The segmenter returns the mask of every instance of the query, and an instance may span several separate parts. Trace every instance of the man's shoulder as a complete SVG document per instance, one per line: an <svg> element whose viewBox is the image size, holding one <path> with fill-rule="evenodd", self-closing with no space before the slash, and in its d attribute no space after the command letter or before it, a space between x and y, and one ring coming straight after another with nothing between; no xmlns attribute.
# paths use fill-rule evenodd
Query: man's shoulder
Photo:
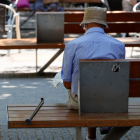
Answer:
<svg viewBox="0 0 140 140"><path fill-rule="evenodd" d="M73 46L77 46L81 43L83 42L84 36L80 36L82 37L79 37L75 39L74 39L71 41L67 43L65 47L68 48Z"/></svg>
<svg viewBox="0 0 140 140"><path fill-rule="evenodd" d="M107 35L105 36L108 38L108 42L112 43L113 45L124 46L124 43L117 39Z"/></svg>

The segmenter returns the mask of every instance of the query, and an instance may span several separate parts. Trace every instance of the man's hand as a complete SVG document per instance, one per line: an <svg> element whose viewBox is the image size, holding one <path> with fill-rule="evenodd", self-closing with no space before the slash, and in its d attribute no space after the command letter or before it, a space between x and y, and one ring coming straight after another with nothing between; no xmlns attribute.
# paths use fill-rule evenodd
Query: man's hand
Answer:
<svg viewBox="0 0 140 140"><path fill-rule="evenodd" d="M63 79L63 84L66 89L71 89L71 82L65 82Z"/></svg>

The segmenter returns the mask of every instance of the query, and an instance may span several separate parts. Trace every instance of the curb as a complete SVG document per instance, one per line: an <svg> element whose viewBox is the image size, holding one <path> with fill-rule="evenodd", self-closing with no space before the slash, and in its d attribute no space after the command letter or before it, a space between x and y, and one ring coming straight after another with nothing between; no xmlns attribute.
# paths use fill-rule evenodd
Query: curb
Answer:
<svg viewBox="0 0 140 140"><path fill-rule="evenodd" d="M0 76L1 80L3 78L54 78L54 77L56 74L56 72L51 72L53 73L49 72L47 73L43 73L42 75L38 75L38 73L1 73Z"/></svg>

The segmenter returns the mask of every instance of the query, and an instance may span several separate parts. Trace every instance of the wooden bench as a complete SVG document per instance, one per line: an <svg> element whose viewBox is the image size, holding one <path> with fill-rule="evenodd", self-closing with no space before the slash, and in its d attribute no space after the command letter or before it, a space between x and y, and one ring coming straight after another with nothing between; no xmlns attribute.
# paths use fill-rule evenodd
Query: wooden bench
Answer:
<svg viewBox="0 0 140 140"><path fill-rule="evenodd" d="M108 12L107 15L107 20L109 28L110 29L105 29L105 32L108 33L115 33L134 32L140 32L140 27L139 29L140 23L140 12L125 12L115 11L113 12ZM37 44L36 41L36 39L28 39L14 40L16 39L10 40L0 40L0 49L37 49L35 50L40 49L60 48L60 50L50 59L48 63L47 63L42 67L38 73L40 76L46 68L63 52L64 48L66 43L74 39L75 38L69 38L65 39L64 38L64 43L41 43ZM80 23L83 19L84 13L82 12L64 12L65 19L64 26L64 33L67 34L84 34L84 31L81 26L79 26ZM138 38L116 38L125 43L126 48L127 47L139 47L140 45L140 39ZM37 52L36 54L36 71L37 69Z"/></svg>
<svg viewBox="0 0 140 140"><path fill-rule="evenodd" d="M140 17L140 12L127 12L115 11L113 12L107 12L107 21L109 28L107 29L105 29L105 33L118 33L135 32L140 32L140 20L139 15ZM84 34L84 32L85 32L81 26L79 26L79 25L83 19L84 13L85 12L65 12L64 15L65 22L64 23L64 34ZM124 43L127 39L128 40L131 42L129 42L131 47L139 47L135 44L134 46L135 39L129 38L125 39L119 39L122 40ZM47 69L48 64L46 64L39 72L39 74L42 74L43 70L44 71L46 67Z"/></svg>
<svg viewBox="0 0 140 140"><path fill-rule="evenodd" d="M65 44L74 39L76 38L66 38L64 39L64 43L37 43L36 39L34 38L30 38L28 39L8 39L10 40L5 39L1 39L0 42L0 50L9 49L36 49L36 73L37 71L40 76L46 68L62 53L65 47ZM37 64L38 66L37 62L38 58L37 57L37 50L40 49L61 49L47 62L46 63L38 72L37 70ZM116 38L121 41L125 44L125 47L140 47L140 38L134 38L136 39L130 38Z"/></svg>
<svg viewBox="0 0 140 140"><path fill-rule="evenodd" d="M99 127L103 126L120 127L140 126L140 103L129 103L128 108L128 112L126 113L91 113L84 113L83 112L81 116L78 116L78 111L76 110L72 110L67 107L66 104L47 104L43 105L33 119L30 125L26 125L25 123L25 119L27 119L31 114L37 105L29 105L25 104L25 105L21 104L13 105L8 105L7 107L8 121L8 128L45 128L72 127L76 127L76 136L77 140L81 140L81 127ZM122 60L125 61L130 61L130 74L129 79L130 77L129 84L129 97L140 97L140 75L139 71L140 67L140 60L136 60L130 59L132 60ZM106 61L110 61L114 62L119 60L104 60ZM87 60L80 60L81 62L88 61L90 60ZM96 61L97 60L91 60L89 62Z"/></svg>

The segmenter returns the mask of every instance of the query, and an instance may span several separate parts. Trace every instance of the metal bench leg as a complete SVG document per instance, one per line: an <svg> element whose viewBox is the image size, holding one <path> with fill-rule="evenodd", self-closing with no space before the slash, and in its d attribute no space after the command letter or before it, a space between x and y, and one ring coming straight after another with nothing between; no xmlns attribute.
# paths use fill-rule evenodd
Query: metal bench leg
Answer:
<svg viewBox="0 0 140 140"><path fill-rule="evenodd" d="M38 73L38 75L41 75L46 68L60 55L64 50L65 49L60 49L47 63L42 67Z"/></svg>
<svg viewBox="0 0 140 140"><path fill-rule="evenodd" d="M76 140L82 140L81 129L81 127L75 127L76 131Z"/></svg>
<svg viewBox="0 0 140 140"><path fill-rule="evenodd" d="M20 28L32 17L35 13L34 11L22 24L21 22Z"/></svg>
<svg viewBox="0 0 140 140"><path fill-rule="evenodd" d="M129 131L132 127L113 127L110 131L102 140L120 140L120 138L124 136L125 132L126 134L128 130Z"/></svg>

